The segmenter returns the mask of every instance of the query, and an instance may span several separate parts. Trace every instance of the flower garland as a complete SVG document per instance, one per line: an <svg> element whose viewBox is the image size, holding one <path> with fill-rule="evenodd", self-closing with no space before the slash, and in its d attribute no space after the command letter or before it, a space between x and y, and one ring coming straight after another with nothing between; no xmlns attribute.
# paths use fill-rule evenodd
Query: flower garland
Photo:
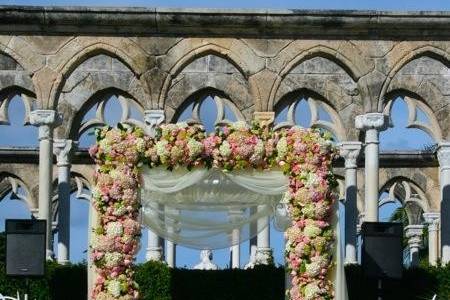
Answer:
<svg viewBox="0 0 450 300"><path fill-rule="evenodd" d="M138 286L133 280L132 264L139 245L140 226L137 221L139 209L139 168L144 164L150 167L165 166L170 170L182 167L191 168L218 168L228 171L252 168L257 169L281 168L289 179L289 188L283 200L287 204L292 220L292 225L286 232L287 243L286 250L289 271L292 278L292 288L287 292L292 300L316 299L333 299L332 283L326 278L332 265L330 253L333 241L333 232L329 222L331 208L334 198L331 191L335 184L334 178L331 172L331 162L335 154L330 142L331 136L314 129L310 130L296 127L274 131L269 127L255 123L250 126L243 122L237 122L217 129L215 133L207 135L202 126L183 123L162 125L158 128L155 138L146 137L141 129L119 124L117 129L105 128L96 131L97 144L89 150L97 165L95 178L96 186L93 190L93 204L99 215L99 221L94 230L94 236L92 244L92 259L98 271L92 298L98 300L131 300L139 298Z"/></svg>

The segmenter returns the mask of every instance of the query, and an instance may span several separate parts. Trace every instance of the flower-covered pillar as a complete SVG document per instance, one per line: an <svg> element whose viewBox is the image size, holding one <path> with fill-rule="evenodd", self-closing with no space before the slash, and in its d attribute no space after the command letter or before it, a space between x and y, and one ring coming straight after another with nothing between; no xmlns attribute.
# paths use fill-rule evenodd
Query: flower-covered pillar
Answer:
<svg viewBox="0 0 450 300"><path fill-rule="evenodd" d="M410 253L410 259L411 267L417 267L419 264L419 251L422 244L423 228L425 227L422 225L409 225L405 227L405 235L408 240L408 244Z"/></svg>
<svg viewBox="0 0 450 300"><path fill-rule="evenodd" d="M61 264L68 264L70 257L70 181L71 157L73 152L76 147L77 143L66 139L57 139L54 143L54 152L57 158L58 178L58 246L57 261Z"/></svg>
<svg viewBox="0 0 450 300"><path fill-rule="evenodd" d="M146 253L146 260L148 261L152 260L157 261L161 261L163 258L164 248L163 250L164 244L164 239L161 238L156 234L149 229L148 230L147 244ZM155 128L163 122L165 118L164 111L162 110L145 110L144 113L144 118L146 125L145 131L150 137L154 137L155 133Z"/></svg>
<svg viewBox="0 0 450 300"><path fill-rule="evenodd" d="M441 203L440 211L441 215L440 219L441 241L441 260L444 265L448 264L450 261L450 142L444 142L438 144L437 155L439 163L439 176L441 196Z"/></svg>
<svg viewBox="0 0 450 300"><path fill-rule="evenodd" d="M258 219L257 224L257 233L256 243L255 264L260 264L267 265L273 261L273 257L272 250L270 246L270 217L266 217ZM262 125L268 125L272 124L274 120L275 114L274 112L254 112L254 120L258 122ZM257 206L257 211L262 211L266 210L266 206L262 205Z"/></svg>
<svg viewBox="0 0 450 300"><path fill-rule="evenodd" d="M388 116L381 113L368 113L364 115L358 115L355 120L355 126L357 129L365 131L365 200L364 198L365 206L365 221L372 222L377 222L378 220L379 181L379 132L386 130L389 123Z"/></svg>
<svg viewBox="0 0 450 300"><path fill-rule="evenodd" d="M30 113L30 124L39 127L39 219L46 220L47 222L46 251L46 255L47 259L52 259L53 253L51 240L52 242L52 191L53 143L53 129L60 125L61 119L55 110L35 110Z"/></svg>
<svg viewBox="0 0 450 300"><path fill-rule="evenodd" d="M428 225L428 241L429 261L429 265L436 266L439 255L439 225L440 213L436 212L432 212L430 213L424 213L423 216L425 221Z"/></svg>
<svg viewBox="0 0 450 300"><path fill-rule="evenodd" d="M348 141L350 142L344 142L340 144L340 154L345 160L345 264L357 264L357 225L358 221L357 196L357 160L361 147L361 142Z"/></svg>

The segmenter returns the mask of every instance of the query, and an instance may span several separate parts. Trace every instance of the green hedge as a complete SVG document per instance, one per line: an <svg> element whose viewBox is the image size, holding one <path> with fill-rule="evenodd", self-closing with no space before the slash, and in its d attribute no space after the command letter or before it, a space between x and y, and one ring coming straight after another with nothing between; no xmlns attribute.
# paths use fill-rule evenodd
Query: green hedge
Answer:
<svg viewBox="0 0 450 300"><path fill-rule="evenodd" d="M285 276L283 268L271 267L261 267L251 270L230 270L208 271L181 269L169 269L165 264L156 262L147 262L136 267L135 279L141 287L142 300L253 300L284 300L284 280ZM403 279L398 281L392 280L382 283L387 291L382 299L408 300L431 299L434 294L438 294L438 300L445 300L450 299L450 267L423 267L404 271ZM81 300L86 299L87 289L87 278L86 265L82 264L62 266L55 263L48 263L46 277L39 279L30 279L30 300ZM365 280L359 266L351 266L346 269L350 300L369 300L376 299L376 282ZM6 277L4 264L0 262L0 292L9 295L15 295L16 291L25 292L26 285L24 279Z"/></svg>

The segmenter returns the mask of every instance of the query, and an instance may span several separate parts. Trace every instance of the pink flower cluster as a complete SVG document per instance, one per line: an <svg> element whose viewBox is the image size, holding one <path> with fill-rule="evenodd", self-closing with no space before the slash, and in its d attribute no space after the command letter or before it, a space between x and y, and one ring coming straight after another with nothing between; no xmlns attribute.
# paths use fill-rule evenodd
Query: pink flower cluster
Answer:
<svg viewBox="0 0 450 300"><path fill-rule="evenodd" d="M91 258L96 266L97 276L93 291L92 298L98 300L114 299L127 300L139 299L138 285L133 281L133 272L132 265L138 250L141 231L140 225L137 221L139 210L138 188L139 182L139 170L138 166L145 150L153 146L153 140L145 136L139 128L122 128L118 130L101 129L97 131L98 144L90 149L90 154L95 160L97 165L95 175L96 185L92 192L93 196L93 204L99 215L98 222L94 227L94 235L91 245Z"/></svg>
<svg viewBox="0 0 450 300"><path fill-rule="evenodd" d="M332 284L328 279L329 271L332 266L331 257L333 241L333 233L330 223L330 210L335 197L331 191L335 183L331 172L331 164L334 154L327 139L315 131L293 128L283 132L278 148L277 161L289 176L289 190L287 191L288 207L292 220L292 225L286 232L287 243L286 252L288 266L292 280L292 287L289 293L291 300L308 300L333 299L333 289Z"/></svg>
<svg viewBox="0 0 450 300"><path fill-rule="evenodd" d="M296 127L274 131L269 127L254 123L251 127L241 121L218 129L214 134L206 135L202 126L196 125L189 126L185 123L160 125L155 138L146 137L141 130L137 128L102 129L97 132L97 145L91 148L91 155L97 162L96 186L93 192L94 205L100 216L92 249L92 257L97 267L98 276L93 296L95 300L112 299L130 300L139 298L138 288L132 279L132 265L138 246L140 227L137 222L139 203L137 192L139 184L139 167L144 164L150 167L164 166L171 170L180 167L193 168L197 167L218 168L229 171L250 168L260 169L281 168L289 179L290 185L285 197L292 220L292 225L286 232L287 243L286 250L289 271L292 278L292 287L288 294L292 300L304 300L333 299L333 288L327 277L332 264L330 254L333 241L333 233L330 223L330 209L334 199L332 192L335 182L331 170L331 164L334 154L330 141L330 137L316 130L308 130Z"/></svg>

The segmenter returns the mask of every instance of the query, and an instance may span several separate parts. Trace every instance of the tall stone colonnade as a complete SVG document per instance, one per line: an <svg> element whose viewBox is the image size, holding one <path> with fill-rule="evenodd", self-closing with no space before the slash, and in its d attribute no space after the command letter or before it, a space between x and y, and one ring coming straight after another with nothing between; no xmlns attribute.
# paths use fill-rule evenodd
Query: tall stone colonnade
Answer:
<svg viewBox="0 0 450 300"><path fill-rule="evenodd" d="M80 141L82 136L91 129L108 123L105 111L109 97L117 97L122 111L119 121L143 127L148 134L154 134L154 127L164 122L175 122L190 103L211 95L217 105L217 123L226 122L230 111L238 118L249 122L255 117L275 123L276 128L296 125L295 110L300 99L305 100L310 111L309 126L328 130L333 134L342 154L335 162L335 171L343 184L345 215L345 258L347 263L357 263L357 234L361 221L378 221L380 194L385 191L401 199L408 207L409 225L406 229L412 262L416 263L415 254L421 245L423 228L428 226L429 260L434 265L439 258L444 264L450 261L450 82L450 12L416 13L273 10L250 11L189 9L180 11L168 9L0 7L0 124L8 124L8 105L12 94L20 96L26 107L25 124L39 127L39 145L39 149L23 150L11 148L0 149L0 193L20 184L28 191L24 200L36 217L48 220L49 232L55 227L59 234L57 260L62 264L70 260L70 193L78 189L78 195L90 198L81 192L93 185L93 165ZM400 152L379 152L379 135L390 127L392 102L397 97L404 97L408 107L408 126L422 130L432 137L436 145L432 151ZM269 219L257 223L263 229L251 243L252 253L248 266L270 261ZM161 238L149 232L146 259L166 259L170 266L176 266L176 246L168 242L165 252ZM239 247L232 247L233 267L239 267ZM201 122L194 104L190 122ZM50 233L47 240L48 258L53 257ZM420 120L418 111L426 115L427 121Z"/></svg>

